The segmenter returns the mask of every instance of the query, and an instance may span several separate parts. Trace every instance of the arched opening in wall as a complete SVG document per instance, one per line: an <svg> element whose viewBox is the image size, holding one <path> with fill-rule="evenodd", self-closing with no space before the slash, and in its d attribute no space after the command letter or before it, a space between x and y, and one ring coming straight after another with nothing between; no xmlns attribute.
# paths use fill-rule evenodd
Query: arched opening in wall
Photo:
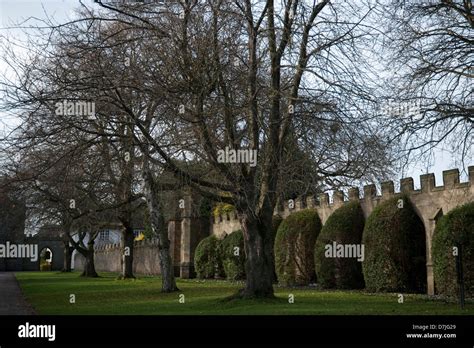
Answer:
<svg viewBox="0 0 474 348"><path fill-rule="evenodd" d="M51 249L47 247L44 247L40 252L40 271L51 271L52 269L53 253Z"/></svg>
<svg viewBox="0 0 474 348"><path fill-rule="evenodd" d="M421 293L427 293L427 245L426 230L423 222L415 207L414 212L415 216L411 230L411 236L408 244L410 251L412 265L409 267L410 271L409 276L409 283L414 291Z"/></svg>

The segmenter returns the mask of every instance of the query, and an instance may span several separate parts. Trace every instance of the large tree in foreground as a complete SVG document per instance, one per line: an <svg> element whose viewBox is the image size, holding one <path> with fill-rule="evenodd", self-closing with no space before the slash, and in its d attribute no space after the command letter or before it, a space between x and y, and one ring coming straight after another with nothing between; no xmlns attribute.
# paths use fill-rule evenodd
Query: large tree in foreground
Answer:
<svg viewBox="0 0 474 348"><path fill-rule="evenodd" d="M153 163L157 163L203 195L235 205L243 230L246 259L246 283L239 295L243 297L273 297L272 278L272 251L271 222L278 195L278 185L283 163L285 145L291 139L297 139L297 144L317 165L318 177L327 183L344 182L346 178L357 179L381 173L386 163L387 153L380 133L375 129L364 109L371 100L369 86L362 87L365 76L358 46L367 29L359 24L371 9L362 5L332 4L328 1L305 2L294 0L280 3L272 0L256 3L249 0L240 2L187 1L178 6L179 10L162 13L157 19L161 31L170 34L157 36L146 49L156 52L140 79L155 88L136 87L150 96L161 96L163 101L147 124L141 116L130 110L127 114L137 126L137 138L148 150L144 152ZM225 149L258 156L255 163L223 161L222 154ZM207 162L206 170L197 174L190 171L186 162L200 160ZM165 144L157 132L168 135L173 140ZM286 164L291 166L291 156L287 156ZM128 10L121 8L120 17ZM142 14L133 12L138 19ZM130 13L137 8L129 8Z"/></svg>
<svg viewBox="0 0 474 348"><path fill-rule="evenodd" d="M317 182L331 188L343 185L349 181L382 174L389 161L383 130L377 129L368 107L373 101L370 81L361 48L363 38L371 28L361 24L372 9L366 4L333 3L329 1L209 1L187 0L169 7L168 11L156 10L154 5L124 6L110 13L106 23L120 22L119 26L106 26L105 35L97 40L91 33L102 18L90 12L81 20L52 30L57 31L71 30L60 46L68 57L72 54L90 61L90 71L76 59L70 67L63 68L61 58L54 65L49 54L38 54L58 70L47 69L46 80L53 76L54 98L94 96L98 102L99 118L105 125L124 126L130 133L116 133L105 139L110 144L126 144L131 133L142 157L144 186L154 228L163 238L161 262L169 262L169 246L155 193L162 184L152 170L174 174L175 186L188 185L206 197L234 204L242 226L246 258L246 283L239 295L246 298L273 296L272 219L283 177L287 177L292 165L306 158L314 164L311 170ZM72 128L85 134L102 136L103 130L88 125L69 119ZM140 44L133 47L129 59L110 61L110 57L122 57L118 49L138 40ZM46 105L50 102L41 90L36 96ZM116 38L126 31L135 34L117 42ZM224 157L229 151L241 154L246 158ZM74 25L85 23L78 31Z"/></svg>

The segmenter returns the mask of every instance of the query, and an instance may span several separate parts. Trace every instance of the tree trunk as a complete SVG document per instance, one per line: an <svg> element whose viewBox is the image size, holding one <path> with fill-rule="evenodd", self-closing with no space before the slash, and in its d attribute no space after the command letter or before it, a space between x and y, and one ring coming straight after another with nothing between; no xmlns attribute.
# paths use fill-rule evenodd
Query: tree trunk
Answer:
<svg viewBox="0 0 474 348"><path fill-rule="evenodd" d="M92 252L87 252L85 256L86 259L83 272L81 275L83 277L94 277L92 278L98 277L98 274L96 273L94 261L94 253Z"/></svg>
<svg viewBox="0 0 474 348"><path fill-rule="evenodd" d="M179 290L176 285L174 274L173 264L170 253L169 246L170 244L168 238L166 238L167 246L165 246L159 242L160 267L162 278L162 292L173 292Z"/></svg>
<svg viewBox="0 0 474 348"><path fill-rule="evenodd" d="M64 249L64 263L63 267L62 272L71 272L72 254L74 250L74 248L70 246L69 247L69 242L66 244L65 242Z"/></svg>
<svg viewBox="0 0 474 348"><path fill-rule="evenodd" d="M160 268L162 279L162 292L173 292L179 290L176 285L176 281L174 276L173 261L170 252L170 243L167 229L165 225L164 217L159 202L156 185L152 174L146 163L144 165L143 177L145 182L145 194L150 217L151 227L158 241L158 245L160 261Z"/></svg>
<svg viewBox="0 0 474 348"><path fill-rule="evenodd" d="M84 269L81 275L83 277L98 277L98 274L96 273L94 259L94 250L93 246L94 242L93 241L90 243L88 243L88 249L84 251L80 251L81 253L85 258L85 262Z"/></svg>
<svg viewBox="0 0 474 348"><path fill-rule="evenodd" d="M244 298L273 298L274 294L272 285L274 268L273 264L270 225L266 229L263 224L259 223L256 217L249 213L243 213L241 216L241 223L244 239L246 258L246 281L245 288L240 291L240 296Z"/></svg>
<svg viewBox="0 0 474 348"><path fill-rule="evenodd" d="M123 247L122 254L122 271L120 279L126 279L135 278L133 272L133 266L134 244L134 235L132 227L127 225L124 229L122 233L122 243Z"/></svg>
<svg viewBox="0 0 474 348"><path fill-rule="evenodd" d="M124 159L122 166L122 173L119 181L118 190L118 202L126 202L120 209L118 218L122 224L121 244L123 249L121 259L122 272L119 278L122 279L131 279L135 278L133 271L134 245L133 221L132 216L133 208L131 203L131 199L133 195L134 171L134 162L133 158L134 151L133 138L131 135L133 131L127 124L121 131L126 136L122 139L125 152L130 156L128 160Z"/></svg>
<svg viewBox="0 0 474 348"><path fill-rule="evenodd" d="M270 242L270 254L271 254L270 259L270 263L271 271L272 275L271 276L273 285L278 283L278 278L276 272L275 262L274 243L275 238L272 238Z"/></svg>

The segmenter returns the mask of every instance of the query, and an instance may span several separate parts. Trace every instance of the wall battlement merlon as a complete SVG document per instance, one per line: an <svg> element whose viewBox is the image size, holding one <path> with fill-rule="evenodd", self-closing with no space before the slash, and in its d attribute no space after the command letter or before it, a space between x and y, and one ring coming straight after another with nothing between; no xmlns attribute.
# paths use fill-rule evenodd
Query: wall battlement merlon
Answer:
<svg viewBox="0 0 474 348"><path fill-rule="evenodd" d="M101 244L97 244L94 249L96 251L105 251L121 249L122 247L120 243L103 243ZM142 240L134 241L134 247L142 247L158 245L158 241L154 238L149 240L147 239Z"/></svg>
<svg viewBox="0 0 474 348"><path fill-rule="evenodd" d="M234 210L233 212L222 214L217 215L213 215L211 218L211 221L213 224L226 223L227 221L238 220L238 217L236 212Z"/></svg>

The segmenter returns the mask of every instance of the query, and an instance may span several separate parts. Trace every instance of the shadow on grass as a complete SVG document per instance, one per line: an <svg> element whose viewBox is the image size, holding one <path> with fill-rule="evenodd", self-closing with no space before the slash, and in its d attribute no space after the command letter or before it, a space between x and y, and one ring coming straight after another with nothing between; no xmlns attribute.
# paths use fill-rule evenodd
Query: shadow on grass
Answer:
<svg viewBox="0 0 474 348"><path fill-rule="evenodd" d="M288 302L286 299L273 295L273 297L249 297L243 295L243 289L241 289L231 295L217 300L218 303L228 306L237 306L240 304L244 304L248 305L249 303L274 305L277 304L287 304Z"/></svg>

